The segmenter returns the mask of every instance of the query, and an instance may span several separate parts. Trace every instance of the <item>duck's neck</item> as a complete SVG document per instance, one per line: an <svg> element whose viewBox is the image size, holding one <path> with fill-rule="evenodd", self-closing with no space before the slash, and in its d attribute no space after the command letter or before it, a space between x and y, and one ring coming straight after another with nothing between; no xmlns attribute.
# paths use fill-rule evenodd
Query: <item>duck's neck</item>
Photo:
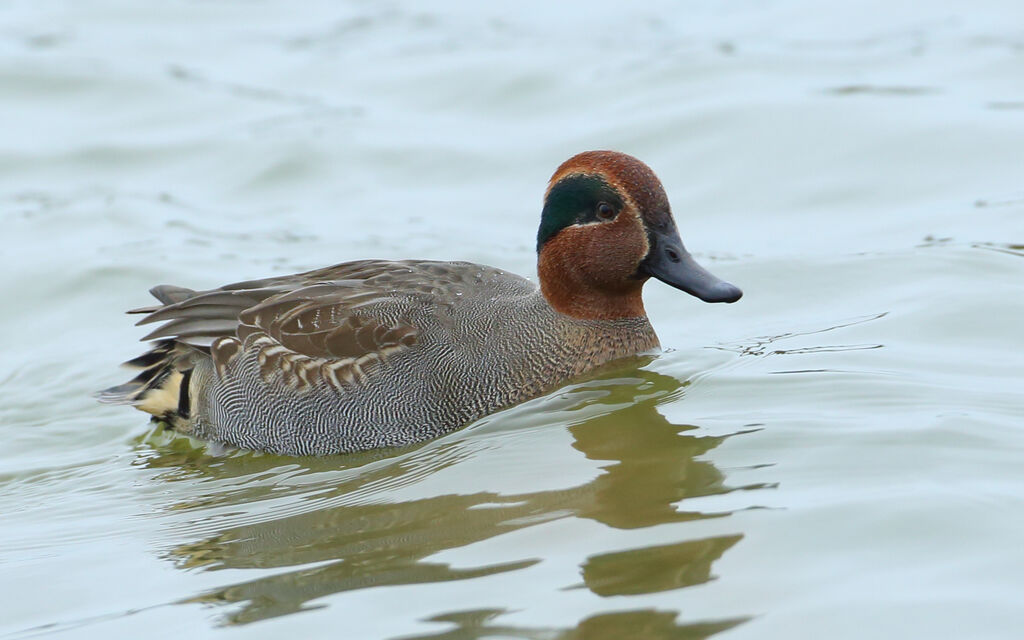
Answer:
<svg viewBox="0 0 1024 640"><path fill-rule="evenodd" d="M539 255L537 268L542 294L550 306L558 312L575 318L591 320L609 320L646 317L642 299L643 280L633 279L616 282L614 286L608 286L606 274L601 273L601 265L588 261L589 256L579 256L570 243L558 242L562 238L557 237L546 243Z"/></svg>

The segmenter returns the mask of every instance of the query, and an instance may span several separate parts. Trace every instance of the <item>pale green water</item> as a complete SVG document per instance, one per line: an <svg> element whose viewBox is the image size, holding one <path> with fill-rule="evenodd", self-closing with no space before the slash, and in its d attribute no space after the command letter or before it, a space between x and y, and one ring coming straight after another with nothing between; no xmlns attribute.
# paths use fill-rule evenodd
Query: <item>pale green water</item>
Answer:
<svg viewBox="0 0 1024 640"><path fill-rule="evenodd" d="M504 8L427 4L240 2L68 2L0 3L0 206L3 312L0 316L0 635L76 637L609 638L1020 638L1024 606L1024 9L1019 2L760 2L663 2L627 11L619 4L522 3ZM655 282L647 288L647 308L668 352L650 363L554 393L415 449L333 458L215 457L182 441L150 436L144 414L95 404L89 393L123 379L115 364L140 352L126 309L148 303L146 288L163 282L202 287L366 257L469 259L533 275L533 240L545 181L557 164L579 150L611 147L644 158L664 181L687 245L712 270L746 290L738 304L708 306Z"/></svg>

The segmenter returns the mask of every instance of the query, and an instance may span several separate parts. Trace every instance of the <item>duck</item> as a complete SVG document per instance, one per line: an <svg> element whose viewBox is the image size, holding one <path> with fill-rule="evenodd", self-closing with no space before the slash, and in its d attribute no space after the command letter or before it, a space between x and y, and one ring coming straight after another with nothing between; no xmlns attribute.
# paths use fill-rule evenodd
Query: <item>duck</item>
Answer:
<svg viewBox="0 0 1024 640"><path fill-rule="evenodd" d="M127 312L144 315L137 325L160 324L140 340L151 341L149 351L123 364L138 371L133 380L98 393L100 402L131 405L174 431L222 446L291 456L330 455L419 443L456 430L480 418L544 394L611 362L661 349L643 304L642 288L651 277L712 304L739 301L743 291L703 269L683 246L664 188L655 173L641 161L622 152L599 150L576 154L558 167L547 184L536 241L538 283L498 268L473 263L426 260L356 260L296 274L240 282L204 291L163 284L149 291L160 303Z"/></svg>

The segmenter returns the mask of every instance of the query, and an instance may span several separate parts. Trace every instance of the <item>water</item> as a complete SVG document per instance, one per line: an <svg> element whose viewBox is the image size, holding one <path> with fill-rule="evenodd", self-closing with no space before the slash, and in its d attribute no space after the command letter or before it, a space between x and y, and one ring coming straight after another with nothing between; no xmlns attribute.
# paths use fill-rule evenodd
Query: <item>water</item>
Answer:
<svg viewBox="0 0 1024 640"><path fill-rule="evenodd" d="M529 3L511 8L445 4L230 2L173 2L158 6L112 1L0 4L0 198L4 312L0 317L0 541L0 634L10 638L182 636L409 638L1019 638L1022 589L1024 301L1024 11L1017 2L859 2L825 8L807 1L654 3L629 12L609 3ZM139 332L120 311L148 303L146 288L162 282L203 287L367 257L469 259L533 275L533 242L545 180L562 159L587 148L618 148L648 161L664 181L687 245L715 273L745 288L741 303L710 307L655 282L647 287L647 308L668 352L496 415L442 439L405 450L318 459L216 453L186 440L151 434L143 414L95 404L89 393L123 379L115 364L139 353Z"/></svg>

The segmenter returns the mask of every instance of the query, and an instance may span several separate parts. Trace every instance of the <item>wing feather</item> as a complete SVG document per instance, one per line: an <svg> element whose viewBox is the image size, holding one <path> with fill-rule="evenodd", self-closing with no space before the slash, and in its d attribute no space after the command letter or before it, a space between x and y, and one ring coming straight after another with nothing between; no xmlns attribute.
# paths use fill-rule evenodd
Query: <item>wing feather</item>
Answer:
<svg viewBox="0 0 1024 640"><path fill-rule="evenodd" d="M364 379L392 355L415 345L421 332L414 310L431 309L454 281L449 275L461 267L451 263L367 261L345 263L296 275L241 282L202 292L168 285L153 288L152 294L165 304L133 310L146 314L137 325L161 324L142 339L169 339L208 350L213 343L223 345L211 351L219 371L227 371L226 361L235 358L243 349L259 349L265 377L280 374L285 362L301 362L300 376L288 375L286 379L308 381L321 375L346 384Z"/></svg>

